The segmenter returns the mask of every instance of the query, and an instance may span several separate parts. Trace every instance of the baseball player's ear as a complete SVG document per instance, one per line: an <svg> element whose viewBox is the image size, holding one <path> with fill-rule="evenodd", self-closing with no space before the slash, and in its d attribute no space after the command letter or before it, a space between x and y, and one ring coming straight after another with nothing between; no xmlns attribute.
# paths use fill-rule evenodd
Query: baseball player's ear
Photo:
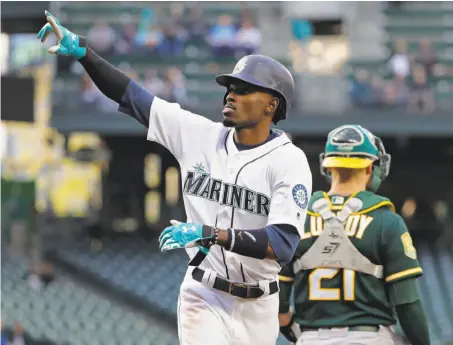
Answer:
<svg viewBox="0 0 453 345"><path fill-rule="evenodd" d="M277 110L279 103L279 102L278 98L273 98L269 103L267 108L266 111L266 112L271 113L275 112Z"/></svg>

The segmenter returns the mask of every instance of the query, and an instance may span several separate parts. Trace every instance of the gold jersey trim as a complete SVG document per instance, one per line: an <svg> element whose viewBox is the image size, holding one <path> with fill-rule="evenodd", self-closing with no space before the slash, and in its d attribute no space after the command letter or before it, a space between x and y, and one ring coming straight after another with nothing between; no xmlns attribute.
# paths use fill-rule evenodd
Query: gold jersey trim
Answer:
<svg viewBox="0 0 453 345"><path fill-rule="evenodd" d="M279 281L286 282L292 282L295 280L291 277L283 276L282 275L278 275Z"/></svg>
<svg viewBox="0 0 453 345"><path fill-rule="evenodd" d="M423 271L421 267L415 267L417 268L413 268L401 271L393 274L385 278L385 280L386 282L390 282L397 279L415 274L420 273L424 272Z"/></svg>

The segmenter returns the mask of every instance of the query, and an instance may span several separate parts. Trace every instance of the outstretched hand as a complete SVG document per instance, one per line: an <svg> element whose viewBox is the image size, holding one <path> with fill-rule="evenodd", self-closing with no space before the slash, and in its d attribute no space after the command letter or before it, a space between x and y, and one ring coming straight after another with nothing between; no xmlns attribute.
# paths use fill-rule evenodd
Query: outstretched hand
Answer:
<svg viewBox="0 0 453 345"><path fill-rule="evenodd" d="M45 42L51 33L54 33L57 39L58 44L50 47L48 50L49 53L58 55L71 56L79 59L86 55L86 40L73 33L60 24L57 18L55 18L49 11L45 11L46 18L48 23L44 25L38 33L37 38L41 40L41 42Z"/></svg>

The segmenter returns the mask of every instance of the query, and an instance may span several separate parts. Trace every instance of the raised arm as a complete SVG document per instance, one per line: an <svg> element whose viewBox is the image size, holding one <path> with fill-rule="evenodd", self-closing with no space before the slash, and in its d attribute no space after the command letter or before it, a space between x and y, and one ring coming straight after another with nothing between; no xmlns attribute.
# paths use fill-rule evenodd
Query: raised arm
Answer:
<svg viewBox="0 0 453 345"><path fill-rule="evenodd" d="M79 61L100 91L107 97L119 104L119 110L135 118L148 129L150 109L153 102L154 96L117 68L99 56L89 47L86 39L73 33L61 25L60 22L52 15L47 11L45 12L48 23L42 28L38 34L38 39L44 42L51 33L54 33L58 41L58 45L50 47L48 51L53 54L74 57Z"/></svg>
<svg viewBox="0 0 453 345"><path fill-rule="evenodd" d="M222 127L217 125L217 131L213 131L216 124L206 118L184 110L177 104L167 102L153 95L117 68L96 54L89 46L86 39L73 33L64 27L60 23L53 15L46 11L46 17L48 22L39 32L37 38L44 42L51 33L55 34L58 44L49 48L49 53L73 57L79 61L100 91L107 97L119 104L118 110L134 118L148 129L147 139L158 143L166 147L180 163L187 152L196 152L204 145L208 135L218 135Z"/></svg>

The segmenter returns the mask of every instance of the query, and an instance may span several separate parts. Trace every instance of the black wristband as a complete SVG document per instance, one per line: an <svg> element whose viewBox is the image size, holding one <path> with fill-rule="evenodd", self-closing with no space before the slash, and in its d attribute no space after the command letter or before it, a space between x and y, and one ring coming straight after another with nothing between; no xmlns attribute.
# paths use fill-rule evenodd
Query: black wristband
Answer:
<svg viewBox="0 0 453 345"><path fill-rule="evenodd" d="M204 239L200 241L200 245L204 247L209 247L217 242L218 234L218 228L210 227L212 226L203 225L202 228L202 235Z"/></svg>
<svg viewBox="0 0 453 345"><path fill-rule="evenodd" d="M85 37L81 36L79 36L79 46L82 47L87 47L87 39Z"/></svg>

